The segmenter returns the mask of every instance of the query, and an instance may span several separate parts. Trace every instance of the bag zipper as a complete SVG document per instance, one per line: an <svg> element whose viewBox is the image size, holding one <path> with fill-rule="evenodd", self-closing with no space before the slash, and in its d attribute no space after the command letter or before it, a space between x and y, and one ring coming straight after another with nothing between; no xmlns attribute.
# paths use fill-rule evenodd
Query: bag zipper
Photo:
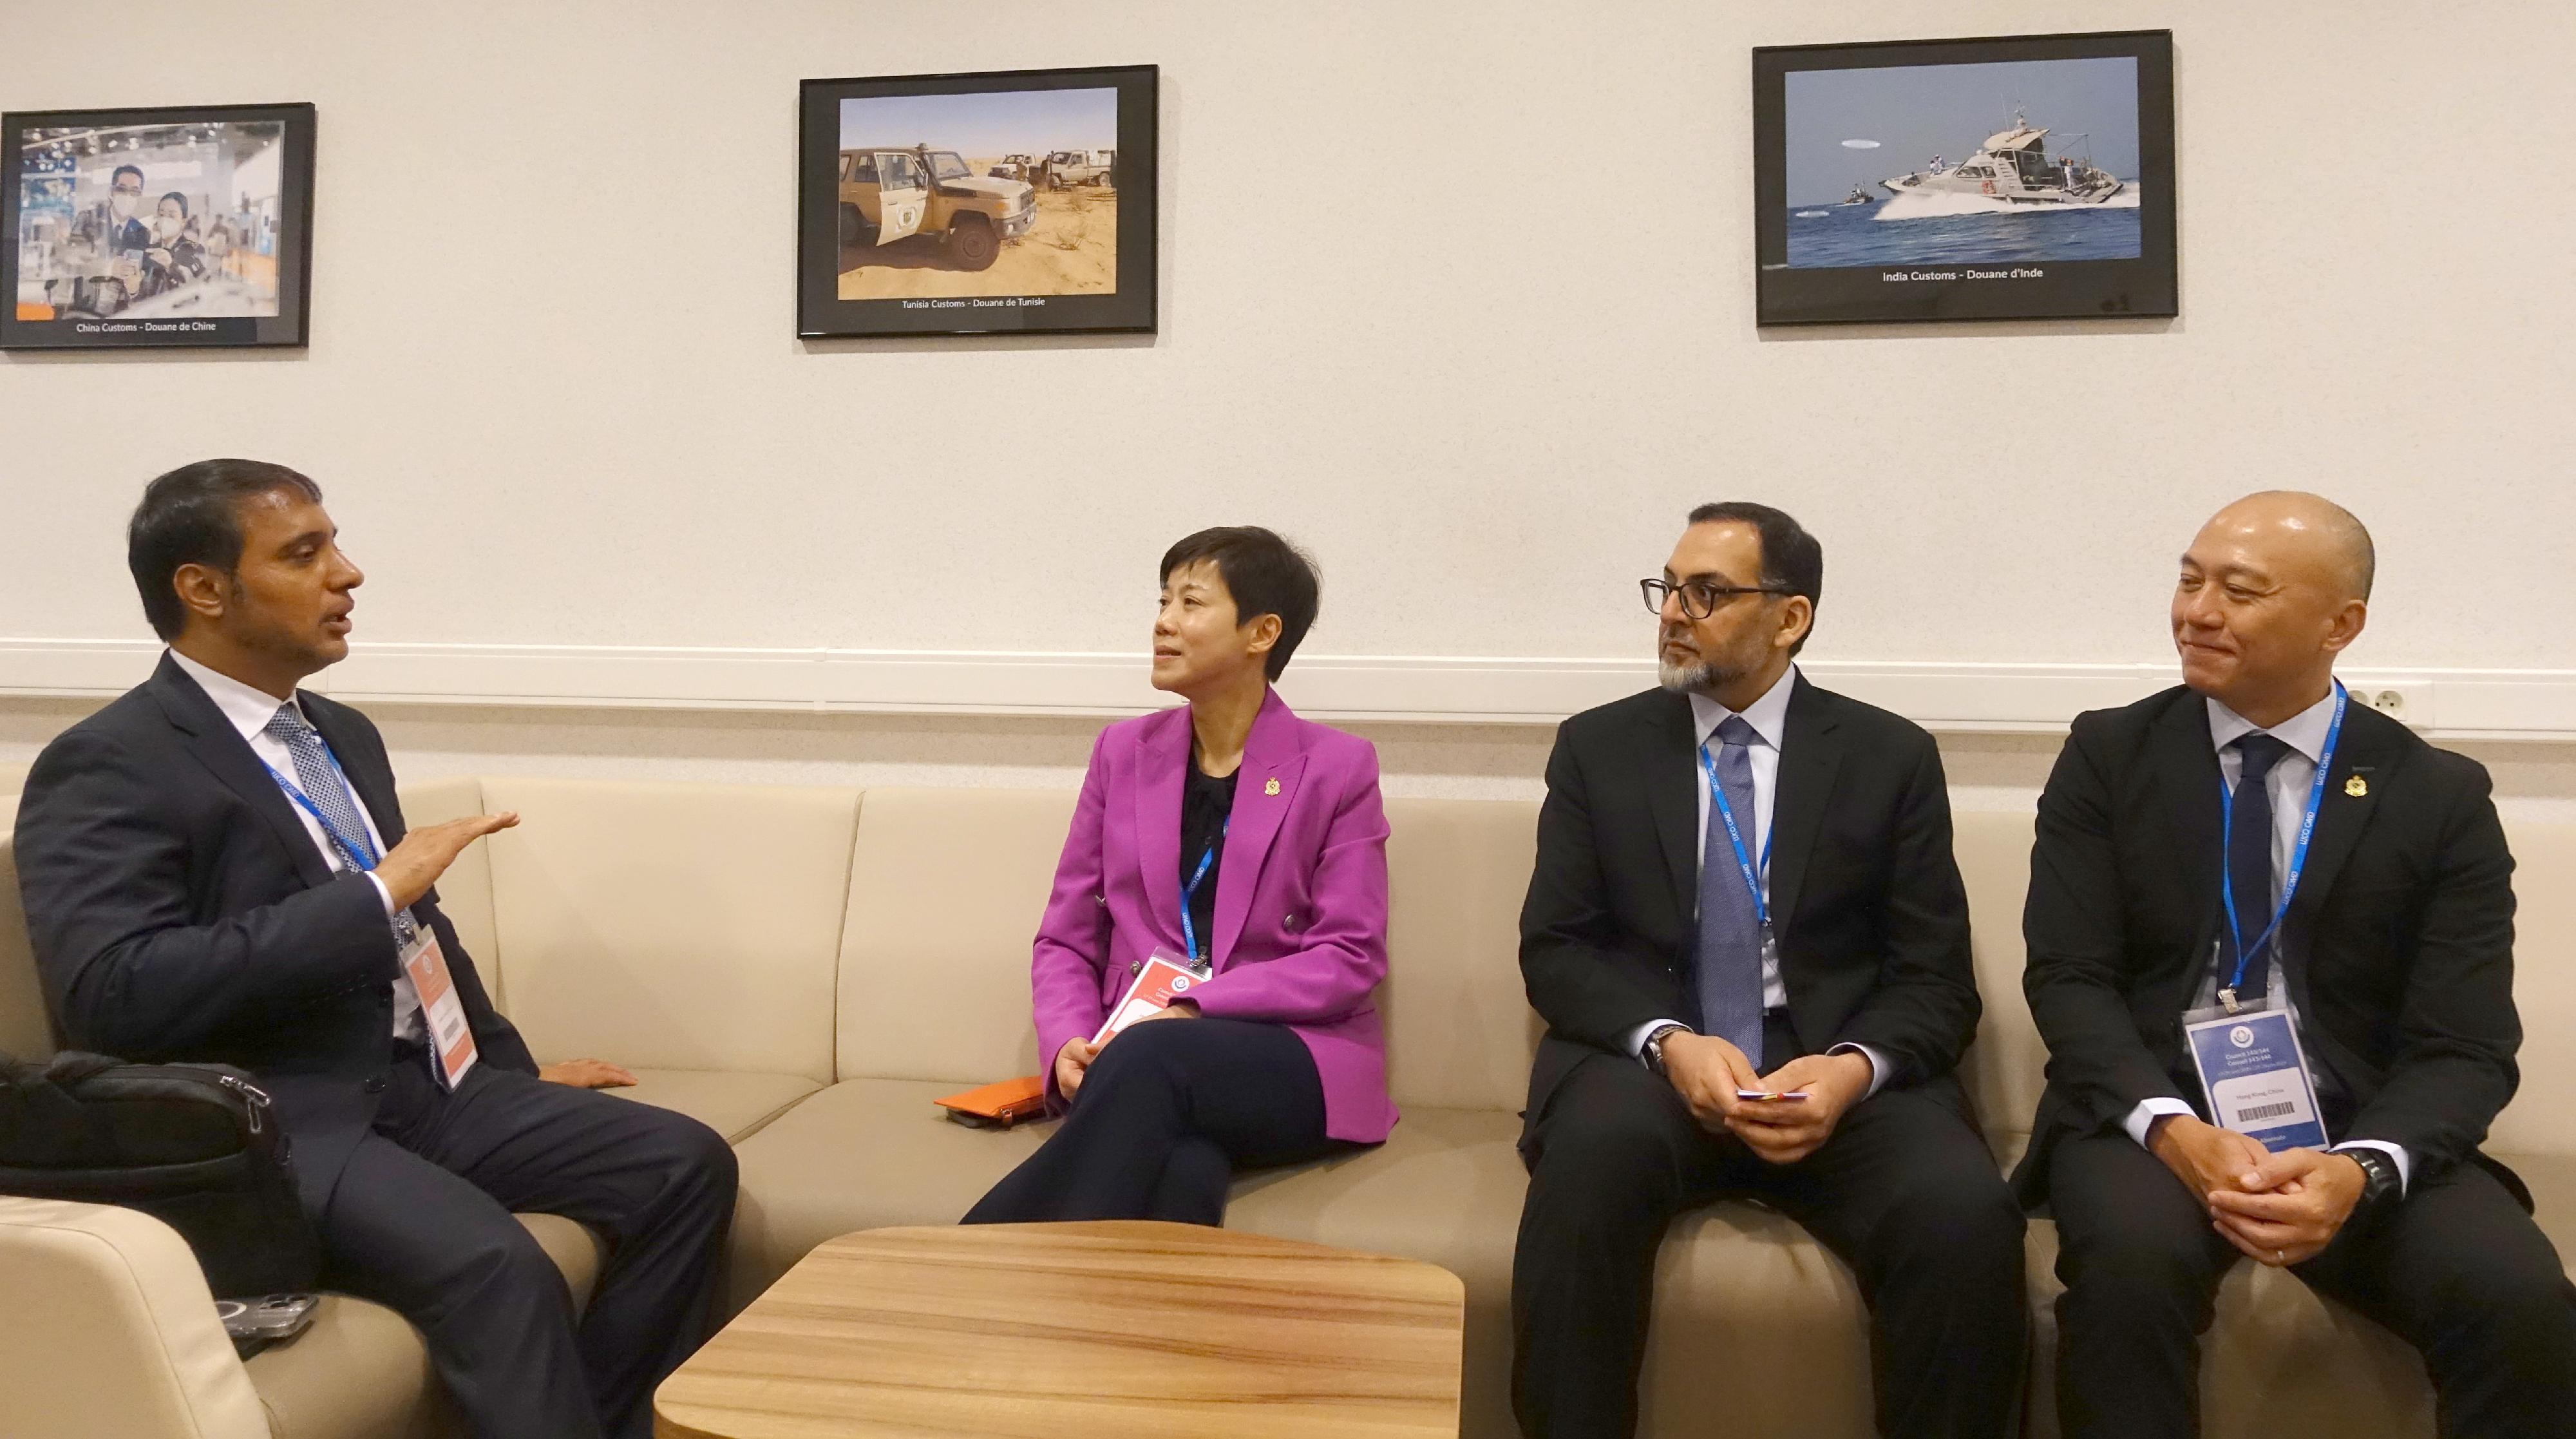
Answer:
<svg viewBox="0 0 2576 1439"><path fill-rule="evenodd" d="M219 1084L240 1094L246 1106L249 1133L253 1136L261 1134L264 1127L264 1116L271 1104L271 1098L263 1089L228 1074L218 1074L213 1076Z"/></svg>

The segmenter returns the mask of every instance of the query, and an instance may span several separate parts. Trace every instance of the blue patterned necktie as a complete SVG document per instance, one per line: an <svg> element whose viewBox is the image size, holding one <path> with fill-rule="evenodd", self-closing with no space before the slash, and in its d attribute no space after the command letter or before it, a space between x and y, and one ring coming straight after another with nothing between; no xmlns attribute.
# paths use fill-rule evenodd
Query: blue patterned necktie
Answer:
<svg viewBox="0 0 2576 1439"><path fill-rule="evenodd" d="M1725 822L1712 795L1704 836L1698 903L1697 982L1703 1032L1736 1045L1759 1072L1762 1067L1763 1025L1762 935L1753 897L1744 881ZM1729 716L1716 729L1715 769L1727 805L1748 845L1748 859L1759 855L1754 786L1748 747L1759 736L1741 716Z"/></svg>
<svg viewBox="0 0 2576 1439"><path fill-rule="evenodd" d="M325 835L348 869L361 872L372 867L363 856L350 852L350 844L364 842L368 829L347 786L317 731L304 718L293 703L283 704L263 729L266 734L280 741L288 751L298 788L325 820ZM407 909L397 909L390 919L398 944L408 946L418 931Z"/></svg>
<svg viewBox="0 0 2576 1439"><path fill-rule="evenodd" d="M2291 748L2277 737L2257 732L2234 741L2240 760L2240 776L2233 792L2231 825L2226 840L2226 862L2234 901L2235 938L2221 947L2220 984L2225 988L2236 972L2237 942L2252 946L2270 923L2274 902L2274 824L2268 774ZM2261 998L2268 988L2269 962L2257 953L2246 962L2239 1000Z"/></svg>

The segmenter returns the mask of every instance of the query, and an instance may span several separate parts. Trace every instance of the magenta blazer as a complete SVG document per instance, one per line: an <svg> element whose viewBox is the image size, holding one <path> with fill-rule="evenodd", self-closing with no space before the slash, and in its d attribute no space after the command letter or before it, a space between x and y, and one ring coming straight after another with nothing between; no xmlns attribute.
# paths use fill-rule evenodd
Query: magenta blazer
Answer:
<svg viewBox="0 0 2576 1439"><path fill-rule="evenodd" d="M1305 1042L1321 1079L1330 1138L1359 1143L1382 1142L1398 1117L1387 1091L1381 1021L1370 996L1387 971L1388 884L1378 762L1371 742L1297 717L1273 690L1247 736L1215 898L1210 977L1188 994L1206 1016L1285 1024ZM1185 706L1110 725L1097 740L1034 949L1032 971L1035 1022L1049 1103L1061 1109L1053 1059L1068 1039L1093 1034L1154 948L1182 955L1179 860L1184 771L1191 761L1191 727Z"/></svg>

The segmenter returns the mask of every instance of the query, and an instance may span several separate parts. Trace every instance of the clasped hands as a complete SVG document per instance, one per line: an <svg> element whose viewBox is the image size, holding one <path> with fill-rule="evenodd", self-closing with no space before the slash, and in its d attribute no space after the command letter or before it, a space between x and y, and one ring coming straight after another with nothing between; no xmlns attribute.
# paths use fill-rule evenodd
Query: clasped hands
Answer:
<svg viewBox="0 0 2576 1439"><path fill-rule="evenodd" d="M1842 1116L1869 1092L1874 1070L1866 1055L1855 1052L1804 1056L1761 1076L1741 1050L1722 1038L1677 1031L1667 1035L1662 1047L1666 1076L1705 1130L1732 1133L1764 1161L1785 1166L1807 1158L1829 1138ZM1803 1100L1749 1100L1738 1098L1738 1090L1806 1094Z"/></svg>
<svg viewBox="0 0 2576 1439"><path fill-rule="evenodd" d="M1113 1034L1096 1047L1080 1035L1068 1040L1059 1050L1053 1063L1057 1088L1069 1103L1080 1088L1088 1067L1117 1035ZM1189 1000L1177 1000L1160 1009L1131 1021L1129 1026L1153 1021L1196 1018L1200 1015L1197 1005Z"/></svg>
<svg viewBox="0 0 2576 1439"><path fill-rule="evenodd" d="M2350 1217L2363 1192L2367 1177L2359 1164L2345 1155L2302 1148L2273 1153L2250 1137L2211 1125L2189 1114L2159 1118L2149 1134L2149 1148L2194 1193L2202 1196L2216 1231L2241 1252L2263 1264L2284 1267L2304 1262L2327 1247Z"/></svg>

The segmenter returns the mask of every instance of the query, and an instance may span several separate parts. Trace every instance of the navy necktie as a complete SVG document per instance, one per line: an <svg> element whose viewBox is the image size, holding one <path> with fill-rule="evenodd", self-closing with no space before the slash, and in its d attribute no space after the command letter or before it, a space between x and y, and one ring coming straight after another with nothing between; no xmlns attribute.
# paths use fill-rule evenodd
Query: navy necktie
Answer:
<svg viewBox="0 0 2576 1439"><path fill-rule="evenodd" d="M1762 1067L1763 1021L1760 920L1715 796L1711 797L1704 837L1698 901L1697 989L1704 1032L1736 1045L1759 1072ZM1756 827L1755 794L1748 747L1759 736L1741 716L1729 716L1715 730L1714 764L1727 807L1743 837L1747 858L1758 862L1760 839Z"/></svg>
<svg viewBox="0 0 2576 1439"><path fill-rule="evenodd" d="M2291 747L2269 734L2251 733L2234 742L2240 758L2240 775L2233 792L2232 821L2226 840L2226 863L2233 893L2235 937L2221 947L2220 982L2224 988L2236 974L2238 942L2252 947L2271 921L2274 899L2274 825L2268 775ZM2238 999L2258 999L2267 991L2269 964L2262 954L2248 955Z"/></svg>

